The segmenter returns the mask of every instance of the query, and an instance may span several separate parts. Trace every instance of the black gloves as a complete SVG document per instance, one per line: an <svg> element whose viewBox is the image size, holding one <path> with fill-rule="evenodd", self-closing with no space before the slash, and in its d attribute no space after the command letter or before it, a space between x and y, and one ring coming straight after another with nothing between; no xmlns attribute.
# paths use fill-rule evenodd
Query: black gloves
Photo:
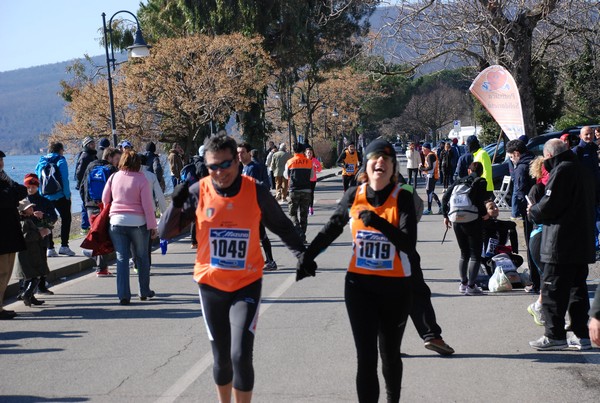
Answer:
<svg viewBox="0 0 600 403"><path fill-rule="evenodd" d="M306 277L310 276L314 277L316 274L317 264L311 259L305 259L305 254L302 254L298 260L297 268L296 273L296 281L299 281Z"/></svg>
<svg viewBox="0 0 600 403"><path fill-rule="evenodd" d="M383 233L388 225L390 225L386 220L382 218L374 212L370 210L364 210L359 213L359 217L362 221L365 226L371 227L376 229Z"/></svg>
<svg viewBox="0 0 600 403"><path fill-rule="evenodd" d="M182 208L185 202L189 196L189 182L185 181L174 188L172 195L172 203L174 207L178 208Z"/></svg>

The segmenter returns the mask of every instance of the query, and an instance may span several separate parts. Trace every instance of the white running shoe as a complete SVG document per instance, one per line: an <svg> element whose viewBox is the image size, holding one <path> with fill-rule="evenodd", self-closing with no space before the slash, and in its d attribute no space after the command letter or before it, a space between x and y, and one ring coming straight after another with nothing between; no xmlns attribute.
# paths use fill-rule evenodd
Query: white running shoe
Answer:
<svg viewBox="0 0 600 403"><path fill-rule="evenodd" d="M483 295L483 292L481 288L476 285L472 286L474 287L467 286L467 291L466 289L465 295L473 296L478 295Z"/></svg>
<svg viewBox="0 0 600 403"><path fill-rule="evenodd" d="M59 255L74 256L77 254L73 251L67 246L61 246L59 249L58 253Z"/></svg>
<svg viewBox="0 0 600 403"><path fill-rule="evenodd" d="M459 285L459 289L458 290L460 294L465 294L467 290L467 285L465 284L460 283Z"/></svg>
<svg viewBox="0 0 600 403"><path fill-rule="evenodd" d="M55 249L53 248L51 249L47 249L47 257L57 257L59 256Z"/></svg>
<svg viewBox="0 0 600 403"><path fill-rule="evenodd" d="M567 339L568 346L567 349L570 350L588 350L592 348L591 341L589 338L580 338L573 334Z"/></svg>

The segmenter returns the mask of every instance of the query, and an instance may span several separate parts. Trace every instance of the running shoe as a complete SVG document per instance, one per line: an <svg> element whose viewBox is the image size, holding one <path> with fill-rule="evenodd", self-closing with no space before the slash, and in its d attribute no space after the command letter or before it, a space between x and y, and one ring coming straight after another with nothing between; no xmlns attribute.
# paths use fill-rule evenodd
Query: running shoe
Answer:
<svg viewBox="0 0 600 403"><path fill-rule="evenodd" d="M96 276L99 277L111 277L114 275L107 269L109 268L106 268L96 271Z"/></svg>
<svg viewBox="0 0 600 403"><path fill-rule="evenodd" d="M476 285L472 286L474 287L467 286L467 291L466 289L465 295L473 296L478 295L483 295L483 292L481 288Z"/></svg>
<svg viewBox="0 0 600 403"><path fill-rule="evenodd" d="M459 285L459 293L461 294L465 294L467 290L467 284L462 284L461 282Z"/></svg>
<svg viewBox="0 0 600 403"><path fill-rule="evenodd" d="M74 256L76 255L74 251L73 251L67 246L61 246L59 249L58 254L61 255L70 256Z"/></svg>
<svg viewBox="0 0 600 403"><path fill-rule="evenodd" d="M150 290L150 292L148 296L141 296L138 298L142 301L147 301L145 300L150 299L154 297L155 297L155 292L152 290Z"/></svg>
<svg viewBox="0 0 600 403"><path fill-rule="evenodd" d="M55 249L53 248L51 249L47 249L47 257L57 257L59 256Z"/></svg>
<svg viewBox="0 0 600 403"><path fill-rule="evenodd" d="M427 209L426 209L423 211L423 215L428 215L432 214L431 210Z"/></svg>
<svg viewBox="0 0 600 403"><path fill-rule="evenodd" d="M527 309L528 313L532 316L536 325L540 326L544 326L545 324L545 320L544 320L542 315L541 306L537 310L536 308L536 304L535 302L531 304L530 304Z"/></svg>
<svg viewBox="0 0 600 403"><path fill-rule="evenodd" d="M570 350L588 350L592 348L591 341L589 338L580 338L573 334L567 339L568 346L567 349Z"/></svg>
<svg viewBox="0 0 600 403"><path fill-rule="evenodd" d="M273 271L277 270L277 265L275 261L267 261L264 266L263 269L263 271Z"/></svg>
<svg viewBox="0 0 600 403"><path fill-rule="evenodd" d="M429 350L436 352L441 355L446 356L453 354L456 351L443 341L440 337L439 339L433 339L428 341L424 343L424 347Z"/></svg>
<svg viewBox="0 0 600 403"><path fill-rule="evenodd" d="M541 336L538 340L528 342L530 343L528 344L533 348L539 351L557 351L567 349L568 345L566 340L557 340L549 338L545 336Z"/></svg>

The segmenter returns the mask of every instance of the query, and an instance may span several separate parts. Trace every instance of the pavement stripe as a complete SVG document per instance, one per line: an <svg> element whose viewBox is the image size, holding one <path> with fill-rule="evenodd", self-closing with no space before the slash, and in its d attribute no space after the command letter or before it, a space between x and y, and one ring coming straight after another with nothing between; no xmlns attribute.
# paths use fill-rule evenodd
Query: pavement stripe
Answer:
<svg viewBox="0 0 600 403"><path fill-rule="evenodd" d="M208 352L167 390L156 401L156 403L172 403L195 381L210 367L213 362L212 352ZM264 314L270 306L275 305L271 303L264 303L265 300L277 299L278 298L295 283L295 271L293 274L288 276L282 284L269 295L261 298L262 301L259 312L259 316Z"/></svg>

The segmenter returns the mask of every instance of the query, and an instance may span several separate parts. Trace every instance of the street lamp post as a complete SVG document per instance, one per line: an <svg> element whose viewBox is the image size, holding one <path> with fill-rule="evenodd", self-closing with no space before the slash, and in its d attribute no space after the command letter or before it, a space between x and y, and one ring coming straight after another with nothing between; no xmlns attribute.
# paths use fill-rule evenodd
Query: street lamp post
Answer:
<svg viewBox="0 0 600 403"><path fill-rule="evenodd" d="M112 21L115 16L120 13L128 13L135 19L136 25L136 33L133 45L127 48L128 54L132 57L145 57L149 55L149 50L150 46L146 44L141 31L138 19L134 14L126 10L122 10L117 12L111 17L107 29L106 18L105 20L106 14L102 12L104 41L106 57L107 69L108 91L110 108L111 126L114 147L117 147L117 142L116 121L114 103L112 82L111 65L112 62L112 71L114 71L116 66L115 62L112 32ZM109 58L109 38L110 40L111 53Z"/></svg>

